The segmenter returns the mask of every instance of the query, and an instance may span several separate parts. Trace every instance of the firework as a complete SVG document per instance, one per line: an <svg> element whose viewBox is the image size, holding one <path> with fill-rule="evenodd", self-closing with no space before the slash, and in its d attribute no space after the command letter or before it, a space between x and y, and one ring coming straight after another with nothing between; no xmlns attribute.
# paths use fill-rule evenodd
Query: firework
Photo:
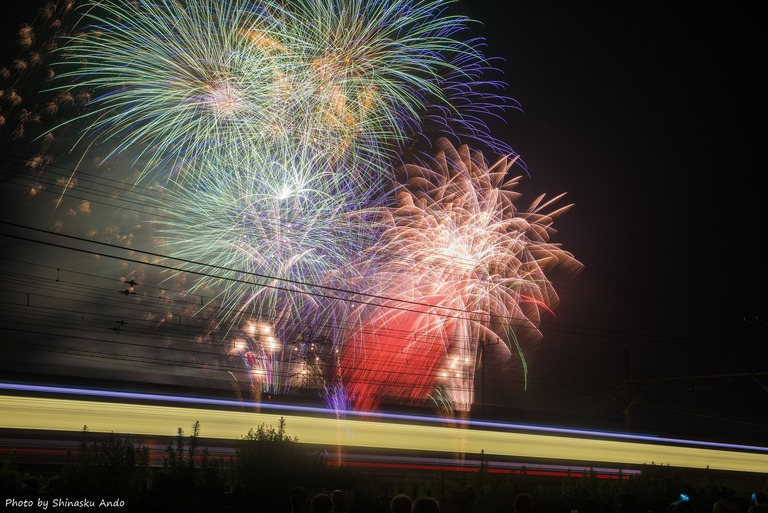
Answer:
<svg viewBox="0 0 768 513"><path fill-rule="evenodd" d="M242 1L221 2L210 0L144 2L96 1L87 0L80 5L79 31L65 39L58 51L57 78L52 89L63 91L76 88L94 92L88 108L69 122L85 124L85 132L103 145L111 145L115 154L130 148L136 161L145 159L147 169L187 172L194 168L183 165L206 157L211 153L251 145L266 126L263 113L269 110L271 85L275 83L275 60L260 50L243 34L269 23L261 9Z"/></svg>
<svg viewBox="0 0 768 513"><path fill-rule="evenodd" d="M317 159L298 148L278 156L274 154L266 158L252 153L249 159L234 161L202 161L198 173L206 176L195 189L171 187L163 198L169 216L156 219L158 236L166 254L185 261L182 272L193 271L201 276L195 286L218 291L215 298L221 303L221 324L237 326L241 318L263 318L282 328L299 317L308 318L312 312L327 311L332 307L322 286L341 270L350 269L352 258L371 243L371 233L355 214L373 201L374 186L366 190L355 189L344 179L346 175L318 170Z"/></svg>
<svg viewBox="0 0 768 513"><path fill-rule="evenodd" d="M25 157L25 168L37 177L54 159L53 144L59 133L51 130L57 119L71 115L72 111L82 107L89 99L88 92L45 92L47 82L53 78L55 72L50 66L51 57L71 23L74 0L64 0L57 2L50 2L40 9L32 22L22 24L16 33L17 53L9 65L0 67L0 143L11 143L6 150L14 154L21 154L21 148L33 153ZM30 196L36 193L30 189Z"/></svg>
<svg viewBox="0 0 768 513"><path fill-rule="evenodd" d="M17 136L47 117L46 144L65 127L77 135L71 145L78 165L54 177L30 182L30 191L59 190L57 209L82 199L72 218L101 210L98 196L121 212L110 219L131 219L131 232L112 226L92 231L92 237L134 247L133 233L145 226L158 250L151 258L167 260L168 282L201 298L183 311L208 320L207 329L220 332L243 361L255 389L282 394L315 375L334 409L375 410L383 400L418 403L429 397L443 409L467 410L474 399L474 377L482 344L500 344L525 364L525 341L539 336L540 312L554 308L559 300L546 274L557 268L576 270L581 264L551 241L553 220L571 208L540 197L524 210L517 210L519 178L506 179L513 165L522 165L509 147L491 135L485 120L518 105L499 93L505 85L485 78L496 70L482 52L483 40L463 38L473 20L446 12L454 1L270 0L82 0L76 10L70 0L60 9L78 21L56 26L56 43L37 55L56 56L52 74L44 77L46 99L31 110L14 84L6 88L0 120L14 118ZM330 340L321 373L307 365L312 352L303 333L311 330ZM96 167L106 168L119 186L106 193L89 172ZM481 152L451 145L458 139L505 157L490 166ZM33 54L12 66L20 77L41 64ZM47 149L31 159L28 167L41 171L52 159ZM415 150L438 136L438 153L433 158ZM30 48L36 38L25 28L19 41ZM271 334L252 332L266 322Z"/></svg>
<svg viewBox="0 0 768 513"><path fill-rule="evenodd" d="M503 83L487 81L496 70L481 52L484 42L479 39L461 40L474 21L464 16L445 14L452 1L428 1L394 0L382 2L318 0L301 0L292 3L281 26L288 34L290 53L297 56L301 71L295 75L306 99L298 102L301 114L290 117L303 120L299 130L326 151L348 153L369 160L379 158L382 153L397 160L406 146L425 133L425 127L464 138L476 138L497 149L509 150L507 146L493 138L483 120L492 112L500 113L509 107L517 107L516 103L497 92L504 88Z"/></svg>
<svg viewBox="0 0 768 513"><path fill-rule="evenodd" d="M366 409L385 396L412 401L424 399L435 385L443 382L451 390L454 407L465 411L473 401L473 383L480 342L491 344L500 342L525 363L522 341L542 336L538 330L541 311L555 308L559 299L545 273L557 268L578 271L582 265L569 253L550 241L553 221L572 206L553 207L562 195L547 201L541 195L522 211L515 206L521 195L514 190L521 178L505 179L515 159L502 158L489 167L481 153L472 151L466 146L455 148L444 139L431 167L408 165L403 168L396 206L380 210L380 220L387 227L376 251L386 263L379 272L385 297L398 298L365 310L358 330L348 342L341 362L353 399Z"/></svg>
<svg viewBox="0 0 768 513"><path fill-rule="evenodd" d="M298 348L285 345L283 341L275 334L272 325L248 321L240 332L233 339L231 354L240 356L249 372L252 387L256 389L257 393L286 393L294 383L295 375L291 372L298 360Z"/></svg>
<svg viewBox="0 0 768 513"><path fill-rule="evenodd" d="M267 1L213 0L134 2L86 0L81 7L80 31L65 39L59 51L58 73L52 91L84 90L92 95L87 108L69 122L85 126L81 135L113 147L112 154L128 150L153 174L169 171L177 184L197 180L195 161L217 157L221 152L240 154L256 147L266 154L283 145L304 145L348 174L360 174L359 163L366 162L365 171L385 173L387 163L424 132L426 123L448 133L478 138L495 147L505 146L491 137L479 114L503 110L515 104L497 93L483 91L481 75L493 69L476 40L462 41L458 37L471 23L466 17L443 15L448 1L419 2L303 1L284 7Z"/></svg>

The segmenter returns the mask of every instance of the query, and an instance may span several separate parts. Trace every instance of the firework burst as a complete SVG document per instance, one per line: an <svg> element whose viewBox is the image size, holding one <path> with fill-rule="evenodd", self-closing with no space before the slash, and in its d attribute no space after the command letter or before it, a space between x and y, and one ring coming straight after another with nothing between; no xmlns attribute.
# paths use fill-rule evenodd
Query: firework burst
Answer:
<svg viewBox="0 0 768 513"><path fill-rule="evenodd" d="M376 253L387 262L379 272L385 296L401 299L365 309L359 328L349 341L342 362L354 398L367 409L372 398L389 396L410 401L421 399L439 382L447 382L456 409L466 410L473 401L473 385L479 343L501 343L525 363L522 340L539 337L540 311L553 309L560 300L545 273L558 269L577 271L582 267L572 255L550 241L553 221L572 206L554 207L562 195L547 201L541 195L522 211L515 206L521 195L514 190L521 178L505 179L515 159L503 158L489 166L481 153L462 146L456 149L444 139L431 167L404 165L396 206L380 210L380 220L386 227Z"/></svg>
<svg viewBox="0 0 768 513"><path fill-rule="evenodd" d="M468 17L445 14L452 1L415 2L410 0L368 1L302 0L291 4L290 10L282 12L289 17L281 24L290 36L286 38L301 67L300 79L306 99L297 103L302 114L290 117L304 120L300 131L325 150L362 157L367 160L385 155L397 159L404 148L425 132L425 124L444 133L466 138L477 138L496 149L508 147L492 137L482 119L494 112L499 113L518 104L497 93L504 84L486 81L496 71L482 53L483 40L462 40L461 36L474 23Z"/></svg>
<svg viewBox="0 0 768 513"><path fill-rule="evenodd" d="M66 94L72 90L89 91L88 107L68 122L83 126L82 135L113 147L112 154L131 149L137 161L142 160L148 173L172 172L175 184L196 180L194 162L219 156L220 152L240 154L256 147L267 153L283 145L305 145L347 174L360 173L360 162L368 172L387 173L387 164L424 133L426 124L450 135L473 137L493 147L507 147L492 137L481 116L517 105L495 91L501 84L481 80L494 69L480 51L480 40L460 41L459 36L471 22L466 17L443 14L450 2L394 0L389 2L336 1L299 1L284 7L270 1L212 0L134 2L85 0L80 7L81 16L77 29L58 50L58 75L51 90Z"/></svg>
<svg viewBox="0 0 768 513"><path fill-rule="evenodd" d="M210 172L198 171L207 178L201 181L196 189L171 187L162 201L167 204L168 217L157 219L157 230L166 253L187 261L182 272L194 271L202 276L198 286L218 291L217 298L221 303L221 320L224 325L236 325L242 317L264 318L281 328L300 317L330 309L321 286L342 269L350 269L352 258L372 243L370 231L354 214L372 201L373 188L364 191L350 187L342 174L318 172L316 159L298 149L294 152L284 152L281 158L273 154L265 158L253 153L248 160L201 162L202 166L214 166Z"/></svg>
<svg viewBox="0 0 768 513"><path fill-rule="evenodd" d="M245 322L243 328L234 336L230 353L242 358L245 366L248 370L252 391L258 395L262 393L285 394L295 385L300 384L301 369L296 367L303 365L299 347L286 344L274 331L272 326L263 322L255 322L250 320Z"/></svg>
<svg viewBox="0 0 768 513"><path fill-rule="evenodd" d="M197 168L185 164L253 144L267 127L262 112L269 111L271 87L275 82L274 58L256 47L245 34L269 23L262 10L246 2L208 0L144 2L88 1L80 3L79 31L66 38L58 51L57 78L52 89L66 92L73 88L91 91L93 96L87 109L68 123L84 122L86 132L101 144L113 146L113 154L130 148L136 161L146 159L146 169L155 171L173 169L183 174ZM179 183L185 178L173 177Z"/></svg>

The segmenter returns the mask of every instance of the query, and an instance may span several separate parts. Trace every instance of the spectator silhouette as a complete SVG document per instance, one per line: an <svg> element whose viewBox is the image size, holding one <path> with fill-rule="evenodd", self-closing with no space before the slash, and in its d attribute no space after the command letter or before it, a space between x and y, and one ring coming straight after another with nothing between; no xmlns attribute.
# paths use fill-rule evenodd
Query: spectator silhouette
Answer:
<svg viewBox="0 0 768 513"><path fill-rule="evenodd" d="M753 504L749 507L748 513L768 513L768 498L764 492L757 492L754 499Z"/></svg>
<svg viewBox="0 0 768 513"><path fill-rule="evenodd" d="M618 505L618 512L623 513L635 513L637 506L637 500L635 495L630 493L624 493L619 496Z"/></svg>
<svg viewBox="0 0 768 513"><path fill-rule="evenodd" d="M533 499L531 495L523 492L516 495L513 501L513 513L533 513Z"/></svg>
<svg viewBox="0 0 768 513"><path fill-rule="evenodd" d="M289 513L307 513L306 505L309 498L309 493L307 489L298 485L291 488L289 492L289 498L290 508Z"/></svg>
<svg viewBox="0 0 768 513"><path fill-rule="evenodd" d="M585 498L580 504L577 510L580 513L599 513L601 509L601 504L597 499L593 498Z"/></svg>
<svg viewBox="0 0 768 513"><path fill-rule="evenodd" d="M725 487L721 487L719 491L719 500L712 506L712 513L739 513L739 509L733 499L734 495L732 491Z"/></svg>
<svg viewBox="0 0 768 513"><path fill-rule="evenodd" d="M413 500L412 505L411 513L440 513L440 505L436 498L423 496L422 497L418 497Z"/></svg>
<svg viewBox="0 0 768 513"><path fill-rule="evenodd" d="M393 496L389 505L390 513L411 513L412 505L412 500L410 496L404 493Z"/></svg>
<svg viewBox="0 0 768 513"><path fill-rule="evenodd" d="M331 496L325 493L318 493L312 497L311 502L311 513L331 513L333 510L333 501Z"/></svg>
<svg viewBox="0 0 768 513"><path fill-rule="evenodd" d="M344 491L339 489L337 489L332 492L331 496L333 505L333 513L347 513L346 500L346 495Z"/></svg>

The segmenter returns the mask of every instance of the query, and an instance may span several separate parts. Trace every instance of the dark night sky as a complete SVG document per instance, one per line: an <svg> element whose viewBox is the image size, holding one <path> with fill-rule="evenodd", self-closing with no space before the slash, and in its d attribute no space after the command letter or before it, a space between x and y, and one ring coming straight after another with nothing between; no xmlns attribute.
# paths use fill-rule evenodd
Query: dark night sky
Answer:
<svg viewBox="0 0 768 513"><path fill-rule="evenodd" d="M692 4L662 9L652 3L589 8L573 2L511 4L503 16L492 9L474 16L485 21L492 54L505 55L508 83L525 112L509 121L509 141L524 156L531 174L530 186L551 192L566 191L576 207L558 223L560 240L586 264L581 276L560 286L562 302L555 319L544 324L542 348L532 366L532 389L538 385L550 390L552 402L578 404L588 417L611 391L606 387L625 373L625 355L631 380L653 379L642 394L642 384L634 384L613 406L619 413L629 399L639 398L631 417L633 428L655 432L662 428L690 434L711 424L718 437L726 431L741 432L754 420L763 431L768 421L766 378L733 378L730 374L766 372L768 357L764 266L760 248L765 232L758 172L760 130L753 124L765 111L756 64L765 40L751 11L712 9ZM656 420L673 426L654 426Z"/></svg>
<svg viewBox="0 0 768 513"><path fill-rule="evenodd" d="M484 23L474 31L488 39L488 56L502 57L508 94L520 102L523 112L511 112L494 133L520 152L531 174L522 187L526 197L564 192L576 207L556 222L556 238L586 266L578 277L554 281L562 303L542 324L543 339L530 359L529 389L523 393L515 372L489 372L486 400L513 420L613 429L624 427L622 411L633 400L630 429L645 433L765 444L768 427L768 373L768 348L768 303L764 295L766 276L762 247L766 233L761 181L765 82L761 70L764 62L765 34L755 7L704 6L690 2L672 7L646 3L609 3L593 6L571 2L526 1L509 3L461 2L459 10ZM3 19L6 47L13 42L13 30L32 15L22 13Z"/></svg>

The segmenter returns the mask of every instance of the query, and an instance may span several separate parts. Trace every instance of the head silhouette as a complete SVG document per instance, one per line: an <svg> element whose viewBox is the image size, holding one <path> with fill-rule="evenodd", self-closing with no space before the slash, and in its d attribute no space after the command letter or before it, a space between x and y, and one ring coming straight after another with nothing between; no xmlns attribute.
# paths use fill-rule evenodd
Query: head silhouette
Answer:
<svg viewBox="0 0 768 513"><path fill-rule="evenodd" d="M412 507L412 513L440 513L440 507L439 503L435 498L422 496L417 498L413 500Z"/></svg>
<svg viewBox="0 0 768 513"><path fill-rule="evenodd" d="M412 505L412 501L411 497L406 494L398 494L391 499L390 504L390 513L411 513Z"/></svg>

